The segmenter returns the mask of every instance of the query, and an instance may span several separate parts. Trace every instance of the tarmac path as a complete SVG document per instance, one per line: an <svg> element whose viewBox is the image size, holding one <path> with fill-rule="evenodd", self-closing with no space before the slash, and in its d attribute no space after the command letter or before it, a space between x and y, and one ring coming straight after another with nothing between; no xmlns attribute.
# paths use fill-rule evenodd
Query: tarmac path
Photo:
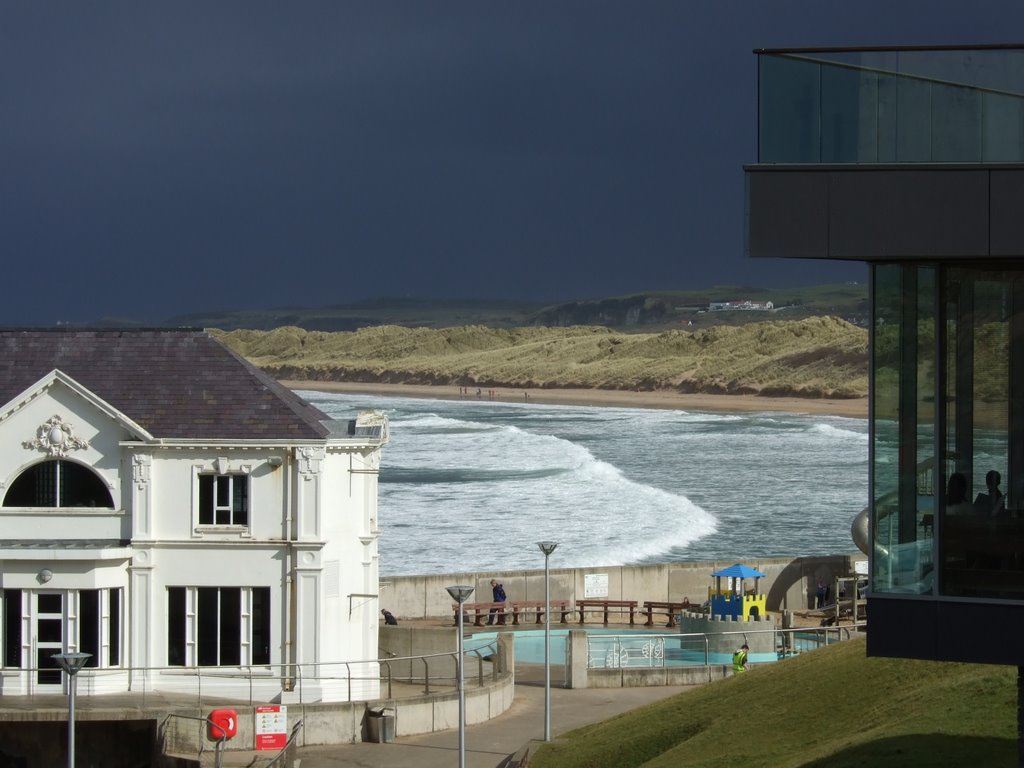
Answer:
<svg viewBox="0 0 1024 768"><path fill-rule="evenodd" d="M295 768L450 768L458 765L458 731L451 730L398 738L391 744L362 743L302 748L296 752ZM497 768L530 741L544 739L544 685L531 682L517 682L513 704L507 712L487 722L466 727L465 768ZM551 691L551 726L553 738L581 726L608 719L618 714L691 690L696 686L660 686L640 688L606 688L573 690L553 687Z"/></svg>

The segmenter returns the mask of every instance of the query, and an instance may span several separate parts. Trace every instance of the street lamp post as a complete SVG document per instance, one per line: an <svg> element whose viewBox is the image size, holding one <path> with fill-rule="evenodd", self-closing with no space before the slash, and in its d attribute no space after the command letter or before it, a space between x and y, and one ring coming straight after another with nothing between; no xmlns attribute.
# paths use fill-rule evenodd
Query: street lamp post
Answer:
<svg viewBox="0 0 1024 768"><path fill-rule="evenodd" d="M75 762L75 733L74 729L75 715L75 696L77 684L77 674L84 666L92 654L83 652L71 652L51 655L52 657L69 677L68 690L69 703L68 726L67 768L74 768Z"/></svg>
<svg viewBox="0 0 1024 768"><path fill-rule="evenodd" d="M550 591L549 558L558 546L557 542L543 541L536 544L545 556L545 620L544 643L544 668L545 672L544 695L545 706L544 739L547 742L551 741L551 730L550 713L551 709L550 696Z"/></svg>
<svg viewBox="0 0 1024 768"><path fill-rule="evenodd" d="M446 586L446 590L458 605L457 614L457 629L458 653L456 662L457 672L458 707L458 768L465 768L465 706L463 666L463 612L462 605L474 591L474 587L465 585Z"/></svg>

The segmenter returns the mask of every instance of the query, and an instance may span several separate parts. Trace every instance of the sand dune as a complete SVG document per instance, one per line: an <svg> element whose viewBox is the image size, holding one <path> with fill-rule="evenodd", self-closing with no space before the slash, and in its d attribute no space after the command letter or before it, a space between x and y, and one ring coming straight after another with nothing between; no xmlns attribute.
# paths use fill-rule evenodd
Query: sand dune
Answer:
<svg viewBox="0 0 1024 768"><path fill-rule="evenodd" d="M657 333L623 333L596 326L496 329L476 325L442 329L377 326L353 332L312 332L291 326L268 331L211 331L237 352L280 379L323 390L341 383L362 391L420 392L424 396L459 396L460 388L495 392L500 399L532 399L536 402L564 402L635 405L641 407L683 407L679 402L700 403L688 407L718 410L819 410L864 415L867 390L867 331L835 318L817 317L796 321L771 321L739 326L717 326L693 332L674 330Z"/></svg>

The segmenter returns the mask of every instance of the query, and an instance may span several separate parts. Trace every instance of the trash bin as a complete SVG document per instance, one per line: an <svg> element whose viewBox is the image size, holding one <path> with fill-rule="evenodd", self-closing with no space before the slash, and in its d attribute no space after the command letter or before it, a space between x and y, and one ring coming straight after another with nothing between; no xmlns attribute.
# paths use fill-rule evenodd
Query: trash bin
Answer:
<svg viewBox="0 0 1024 768"><path fill-rule="evenodd" d="M367 737L369 742L378 743L393 743L395 736L395 716L393 710L388 708L374 708L367 711Z"/></svg>

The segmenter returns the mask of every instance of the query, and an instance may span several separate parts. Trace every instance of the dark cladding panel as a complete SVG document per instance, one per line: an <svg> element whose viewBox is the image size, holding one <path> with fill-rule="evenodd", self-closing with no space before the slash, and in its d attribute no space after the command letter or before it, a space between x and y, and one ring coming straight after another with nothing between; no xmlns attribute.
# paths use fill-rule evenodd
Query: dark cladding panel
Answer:
<svg viewBox="0 0 1024 768"><path fill-rule="evenodd" d="M1007 642L1005 638L1018 638L1024 633L1024 605L930 600L904 600L872 596L868 602L870 621L866 653L871 656L1014 665L1024 665L1024 647L1015 642Z"/></svg>
<svg viewBox="0 0 1024 768"><path fill-rule="evenodd" d="M991 254L995 257L1024 257L1024 198L1024 170L991 170Z"/></svg>
<svg viewBox="0 0 1024 768"><path fill-rule="evenodd" d="M867 656L938 660L936 644L936 611L934 601L917 601L880 598L873 596L868 599L869 630L867 640Z"/></svg>
<svg viewBox="0 0 1024 768"><path fill-rule="evenodd" d="M829 207L830 257L843 259L938 258L984 256L988 251L988 173L983 170L834 170L829 173Z"/></svg>
<svg viewBox="0 0 1024 768"><path fill-rule="evenodd" d="M749 225L747 241L749 256L756 257L827 258L827 174L820 172L796 171L747 171L747 184Z"/></svg>

